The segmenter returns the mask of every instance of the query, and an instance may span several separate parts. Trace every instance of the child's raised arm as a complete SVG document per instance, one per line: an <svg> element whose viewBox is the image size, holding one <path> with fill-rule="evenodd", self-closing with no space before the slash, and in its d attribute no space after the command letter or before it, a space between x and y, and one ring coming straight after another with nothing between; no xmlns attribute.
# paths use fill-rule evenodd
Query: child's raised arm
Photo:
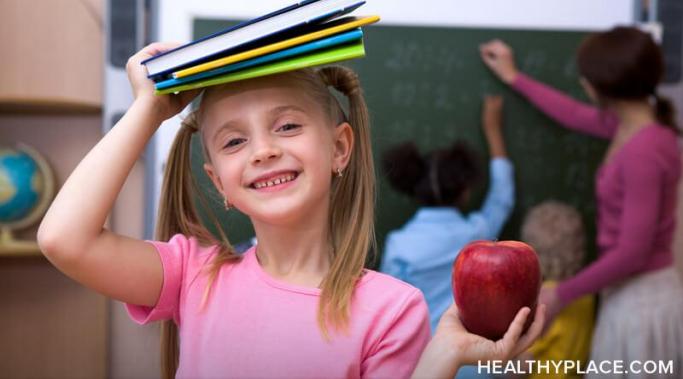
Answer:
<svg viewBox="0 0 683 379"><path fill-rule="evenodd" d="M484 104L482 112L482 126L489 148L491 158L507 156L502 130L502 117L503 99L501 95L493 96L487 95L484 100Z"/></svg>
<svg viewBox="0 0 683 379"><path fill-rule="evenodd" d="M477 239L497 239L514 207L515 201L515 186L513 163L508 159L502 129L503 125L502 120L503 98L499 96L486 96L483 103L482 116L482 127L489 149L490 158L489 165L489 188L480 209L469 214L468 219L477 231Z"/></svg>
<svg viewBox="0 0 683 379"><path fill-rule="evenodd" d="M161 262L153 245L143 241L121 236L104 229L105 221L126 179L145 146L162 121L180 112L197 93L184 93L180 95L155 96L153 82L146 77L146 70L139 62L173 46L169 44L156 43L148 46L130 58L127 64L127 72L135 98L134 103L110 132L105 135L77 166L62 187L45 216L38 231L38 242L44 254L56 267L75 280L105 295L125 302L151 306L156 303L163 281Z"/></svg>

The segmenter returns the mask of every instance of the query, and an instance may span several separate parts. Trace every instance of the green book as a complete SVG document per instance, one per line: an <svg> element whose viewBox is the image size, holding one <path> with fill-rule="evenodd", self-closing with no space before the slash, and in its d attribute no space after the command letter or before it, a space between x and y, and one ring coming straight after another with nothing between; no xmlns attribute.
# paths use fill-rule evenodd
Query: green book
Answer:
<svg viewBox="0 0 683 379"><path fill-rule="evenodd" d="M214 77L207 79L154 91L158 95L180 92L195 89L253 78L285 72L315 66L323 65L364 56L365 52L363 41L360 41L350 45L345 45L336 47L326 50L304 55L251 68Z"/></svg>

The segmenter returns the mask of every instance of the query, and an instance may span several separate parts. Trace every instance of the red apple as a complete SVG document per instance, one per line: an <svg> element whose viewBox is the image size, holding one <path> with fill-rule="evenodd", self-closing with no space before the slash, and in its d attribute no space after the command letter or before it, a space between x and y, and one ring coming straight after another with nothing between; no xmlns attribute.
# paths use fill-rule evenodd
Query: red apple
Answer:
<svg viewBox="0 0 683 379"><path fill-rule="evenodd" d="M518 311L523 307L530 307L532 311L528 317L524 330L531 324L536 306L541 284L540 265L536 254L531 246L519 241L474 241L465 246L461 251L453 265L452 280L455 301L459 310L461 321L469 332L494 340L502 338Z"/></svg>

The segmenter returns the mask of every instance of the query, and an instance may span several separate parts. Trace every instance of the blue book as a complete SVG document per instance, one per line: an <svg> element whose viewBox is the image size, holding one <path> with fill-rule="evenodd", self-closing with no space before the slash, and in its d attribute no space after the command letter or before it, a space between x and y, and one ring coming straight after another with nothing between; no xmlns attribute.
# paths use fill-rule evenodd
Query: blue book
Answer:
<svg viewBox="0 0 683 379"><path fill-rule="evenodd" d="M364 4L366 0L305 0L257 18L249 20L157 55L142 62L146 67L149 77L159 77L179 68L190 66L205 60L210 59L225 51L295 28L326 21L350 12Z"/></svg>
<svg viewBox="0 0 683 379"><path fill-rule="evenodd" d="M288 58L315 51L324 49L362 39L363 34L361 28L357 28L353 30L328 37L315 41L283 50L273 53L220 67L215 69L184 77L175 79L170 79L160 82L155 85L155 90L160 90L203 79L244 69L255 66Z"/></svg>

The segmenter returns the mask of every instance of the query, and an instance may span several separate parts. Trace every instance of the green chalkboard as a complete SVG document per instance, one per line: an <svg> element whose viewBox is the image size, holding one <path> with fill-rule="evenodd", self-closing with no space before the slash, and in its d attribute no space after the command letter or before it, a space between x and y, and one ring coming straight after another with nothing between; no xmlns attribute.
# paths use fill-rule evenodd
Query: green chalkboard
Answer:
<svg viewBox="0 0 683 379"><path fill-rule="evenodd" d="M516 207L500 239L517 239L522 218L528 208L546 199L556 199L575 205L584 216L589 236L589 256L594 256L595 214L593 191L593 176L606 146L604 142L560 128L521 97L499 82L479 60L478 45L493 38L501 38L514 47L518 64L521 70L575 97L585 99L578 82L574 61L575 50L585 34L580 32L473 29L377 25L365 28L366 58L346 63L358 72L365 92L372 119L372 136L376 162L386 147L407 140L414 140L424 151L448 145L454 139L464 139L486 156L486 145L480 128L481 98L488 93L504 94L504 132L510 156L514 163L517 188ZM387 232L399 227L409 219L417 208L411 200L393 191L378 170L379 189L376 222L380 252ZM216 206L222 222L232 241L239 241L249 238L253 232L244 216L226 216L217 199ZM195 37L203 36L232 23L224 20L197 19L194 24ZM485 191L484 185L473 198L471 207L477 207Z"/></svg>

